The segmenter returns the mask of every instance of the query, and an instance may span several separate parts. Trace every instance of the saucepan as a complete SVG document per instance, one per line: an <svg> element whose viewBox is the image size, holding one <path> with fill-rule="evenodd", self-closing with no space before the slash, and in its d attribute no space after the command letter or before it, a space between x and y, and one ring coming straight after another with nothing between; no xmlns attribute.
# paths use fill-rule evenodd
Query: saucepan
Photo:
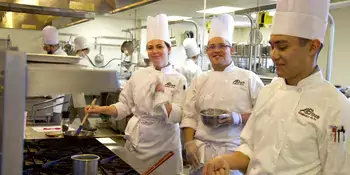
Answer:
<svg viewBox="0 0 350 175"><path fill-rule="evenodd" d="M92 154L82 154L78 155L75 155L70 158L73 160L73 175L97 175L98 173L98 161L100 158L99 156Z"/></svg>
<svg viewBox="0 0 350 175"><path fill-rule="evenodd" d="M63 132L63 134L64 138L71 139L85 139L92 138L94 137L94 133L95 132L91 131L82 130L78 136L75 135L76 131L77 130L70 130L72 131L67 131Z"/></svg>
<svg viewBox="0 0 350 175"><path fill-rule="evenodd" d="M219 109L208 108L200 111L201 118L204 125L211 128L217 128L221 126L219 121L222 117L223 114L229 114L229 112L225 110Z"/></svg>

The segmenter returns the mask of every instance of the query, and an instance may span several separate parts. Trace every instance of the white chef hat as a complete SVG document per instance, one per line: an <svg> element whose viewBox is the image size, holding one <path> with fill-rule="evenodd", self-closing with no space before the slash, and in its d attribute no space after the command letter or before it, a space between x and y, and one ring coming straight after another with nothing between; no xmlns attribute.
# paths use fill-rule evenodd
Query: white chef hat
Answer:
<svg viewBox="0 0 350 175"><path fill-rule="evenodd" d="M51 26L46 26L42 31L43 39L43 43L49 45L55 45L59 44L58 35L58 31L55 27Z"/></svg>
<svg viewBox="0 0 350 175"><path fill-rule="evenodd" d="M234 22L233 17L230 15L226 14L222 14L217 17L213 18L211 24L208 41L216 37L220 37L224 39L230 43L231 44L233 40Z"/></svg>
<svg viewBox="0 0 350 175"><path fill-rule="evenodd" d="M147 19L147 42L151 41L152 40L162 40L166 42L170 45L171 45L170 39L169 37L168 22L167 15L163 14L160 14L154 17L149 16Z"/></svg>
<svg viewBox="0 0 350 175"><path fill-rule="evenodd" d="M183 41L183 45L185 49L187 57L190 58L191 58L199 54L200 52L200 50L196 41L196 39L192 38L187 38Z"/></svg>
<svg viewBox="0 0 350 175"><path fill-rule="evenodd" d="M323 43L325 35L327 29L327 25L329 12L330 0L277 0L277 6L276 11L273 22L271 34L276 34L293 36L302 38L311 39L317 39Z"/></svg>
<svg viewBox="0 0 350 175"><path fill-rule="evenodd" d="M88 48L88 43L86 38L82 36L79 36L74 39L75 49L76 51L86 49Z"/></svg>

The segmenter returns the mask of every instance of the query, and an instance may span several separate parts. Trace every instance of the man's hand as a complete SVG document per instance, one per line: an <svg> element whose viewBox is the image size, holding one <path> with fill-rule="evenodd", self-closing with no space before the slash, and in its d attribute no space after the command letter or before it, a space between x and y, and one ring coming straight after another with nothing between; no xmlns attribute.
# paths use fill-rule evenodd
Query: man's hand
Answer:
<svg viewBox="0 0 350 175"><path fill-rule="evenodd" d="M229 175L230 171L229 165L227 161L222 158L223 157L218 156L213 159L208 163L204 166L203 171L203 175Z"/></svg>
<svg viewBox="0 0 350 175"><path fill-rule="evenodd" d="M198 148L194 141L190 141L185 144L186 154L188 160L191 166L195 169L196 169L200 168L201 164L200 162L199 155Z"/></svg>

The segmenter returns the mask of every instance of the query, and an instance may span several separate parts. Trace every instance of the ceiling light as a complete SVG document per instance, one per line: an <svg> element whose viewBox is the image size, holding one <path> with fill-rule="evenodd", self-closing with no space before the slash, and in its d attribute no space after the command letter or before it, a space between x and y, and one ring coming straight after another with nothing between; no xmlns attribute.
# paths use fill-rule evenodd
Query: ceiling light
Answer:
<svg viewBox="0 0 350 175"><path fill-rule="evenodd" d="M233 12L238 10L242 10L242 8L235 7L223 6L218 6L220 7L209 8L211 9L200 10L196 12L198 13L202 13L213 14L217 14L228 13Z"/></svg>
<svg viewBox="0 0 350 175"><path fill-rule="evenodd" d="M235 21L234 24L235 27L244 27L249 26L252 24L250 22L242 21Z"/></svg>
<svg viewBox="0 0 350 175"><path fill-rule="evenodd" d="M172 21L185 20L191 19L191 17L181 16L168 16L168 21Z"/></svg>

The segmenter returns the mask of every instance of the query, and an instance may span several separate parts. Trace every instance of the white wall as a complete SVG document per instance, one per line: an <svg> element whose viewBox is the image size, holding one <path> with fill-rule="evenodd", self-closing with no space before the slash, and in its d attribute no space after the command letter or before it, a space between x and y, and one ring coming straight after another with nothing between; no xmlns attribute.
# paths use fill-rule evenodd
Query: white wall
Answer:
<svg viewBox="0 0 350 175"><path fill-rule="evenodd" d="M335 38L333 67L332 72L331 82L338 85L345 86L350 86L350 48L349 44L350 40L350 33L349 35L350 27L350 8L344 8L342 9L337 9L331 12L335 21L336 25ZM325 77L326 73L328 46L328 32L325 42L324 48L321 53L319 58L318 63L321 68ZM250 28L241 28L239 29L235 29L235 42L247 42L249 39L249 34ZM263 35L263 42L267 43L269 41L270 29L262 28L261 31Z"/></svg>

